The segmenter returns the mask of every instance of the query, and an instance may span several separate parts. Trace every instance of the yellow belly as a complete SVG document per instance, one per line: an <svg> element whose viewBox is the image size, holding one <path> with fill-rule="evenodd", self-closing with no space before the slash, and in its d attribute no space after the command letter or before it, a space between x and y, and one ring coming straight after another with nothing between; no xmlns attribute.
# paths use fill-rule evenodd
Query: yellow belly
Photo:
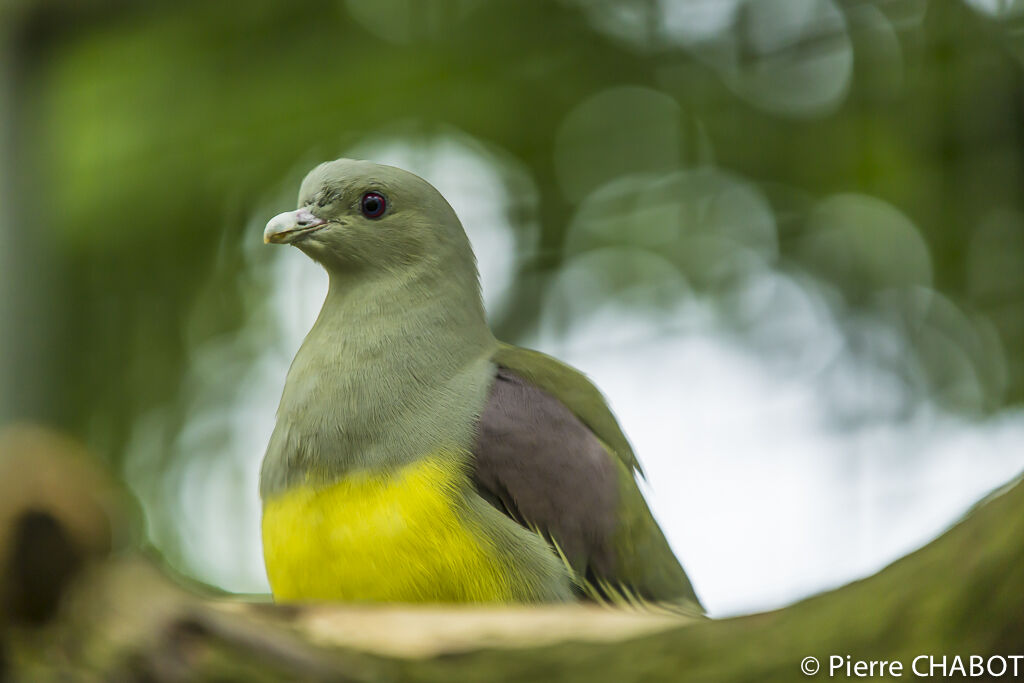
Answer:
<svg viewBox="0 0 1024 683"><path fill-rule="evenodd" d="M427 458L386 476L357 473L324 487L298 487L268 500L264 506L262 530L266 569L275 600L286 601L512 602L512 577L485 536L465 514L459 486L465 482L465 472L448 458Z"/></svg>

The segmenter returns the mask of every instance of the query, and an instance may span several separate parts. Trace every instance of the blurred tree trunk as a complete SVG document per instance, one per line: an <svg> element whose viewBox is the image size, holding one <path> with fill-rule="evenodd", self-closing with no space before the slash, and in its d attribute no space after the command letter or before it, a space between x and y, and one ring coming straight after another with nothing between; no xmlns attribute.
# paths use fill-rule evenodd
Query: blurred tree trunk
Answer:
<svg viewBox="0 0 1024 683"><path fill-rule="evenodd" d="M777 611L717 621L580 606L525 608L429 608L332 606L278 606L212 596L198 586L184 587L148 558L121 554L94 561L68 584L60 609L39 625L39 611L25 615L8 606L5 639L7 675L13 680L175 680L514 681L789 681L803 679L799 665L806 656L818 657L826 678L830 656L902 662L907 678L915 656L956 656L1009 657L1024 655L1024 484L990 496L942 537L869 578ZM40 576L54 576L67 583L67 558L103 557L128 514L117 510L110 487L83 471L83 456L68 442L35 429L0 436L0 568L0 593L20 596L1 605L31 605L27 592L47 589ZM102 517L112 513L113 534L105 532ZM43 478L30 475L39 466L48 473Z"/></svg>
<svg viewBox="0 0 1024 683"><path fill-rule="evenodd" d="M19 242L14 238L17 218L15 179L17 137L17 74L19 66L16 51L16 27L18 23L11 9L0 15L0 244L5 245L0 250L0 423L6 422L15 412L15 387L17 383L16 371L22 352L23 331L16 321L20 318L16 294L20 271L17 251Z"/></svg>
<svg viewBox="0 0 1024 683"><path fill-rule="evenodd" d="M42 73L52 52L52 43L70 28L80 30L93 23L100 23L127 5L143 5L122 0L92 0L88 2L70 2L66 0L0 0L0 426L21 418L56 423L66 419L68 408L60 379L66 368L61 365L67 359L59 352L64 315L62 289L65 285L57 238L62 217L54 209L50 194L61 179L49 178L45 171L49 142L40 119Z"/></svg>
<svg viewBox="0 0 1024 683"><path fill-rule="evenodd" d="M53 236L48 233L47 206L44 192L33 184L40 155L33 147L32 115L38 93L33 80L32 14L25 3L13 2L0 7L0 425L16 418L51 419L55 417L53 348L57 300L50 295L57 274L52 266Z"/></svg>

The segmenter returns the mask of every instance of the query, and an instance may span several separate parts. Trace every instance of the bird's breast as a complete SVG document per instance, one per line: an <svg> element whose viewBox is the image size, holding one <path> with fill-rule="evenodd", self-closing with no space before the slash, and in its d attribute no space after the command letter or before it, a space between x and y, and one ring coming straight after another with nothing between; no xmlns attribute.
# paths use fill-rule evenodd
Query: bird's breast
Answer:
<svg viewBox="0 0 1024 683"><path fill-rule="evenodd" d="M515 581L484 533L467 516L463 497L467 479L458 459L447 455L425 458L390 473L353 472L326 486L296 486L265 501L262 528L266 570L276 601L336 600L382 602L512 602Z"/></svg>

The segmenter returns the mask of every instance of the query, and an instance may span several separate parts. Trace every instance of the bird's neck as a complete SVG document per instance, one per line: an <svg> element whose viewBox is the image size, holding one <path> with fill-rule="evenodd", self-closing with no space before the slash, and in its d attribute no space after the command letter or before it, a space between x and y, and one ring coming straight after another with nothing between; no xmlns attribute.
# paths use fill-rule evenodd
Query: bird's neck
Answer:
<svg viewBox="0 0 1024 683"><path fill-rule="evenodd" d="M475 272L461 277L442 268L427 263L397 273L383 271L372 274L357 275L344 272L329 272L330 280L328 292L318 317L308 336L314 339L318 336L341 337L348 343L358 344L360 340L393 344L414 355L429 356L433 346L442 345L451 352L474 352L483 348L492 349L494 340L487 324ZM341 356L337 360L350 363L356 359Z"/></svg>
<svg viewBox="0 0 1024 683"><path fill-rule="evenodd" d="M317 320L302 345L290 369L264 467L262 488L265 494L286 488L296 481L333 481L354 470L391 470L437 452L458 452L471 446L476 418L482 409L494 371L490 359L496 344L486 322L475 277L461 281L443 269L426 267L360 278L332 272L329 291Z"/></svg>

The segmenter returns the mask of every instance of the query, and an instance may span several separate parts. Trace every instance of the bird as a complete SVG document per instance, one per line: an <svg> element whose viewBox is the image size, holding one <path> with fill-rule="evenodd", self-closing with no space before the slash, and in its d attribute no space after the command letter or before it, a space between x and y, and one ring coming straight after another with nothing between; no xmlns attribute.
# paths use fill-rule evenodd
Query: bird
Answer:
<svg viewBox="0 0 1024 683"><path fill-rule="evenodd" d="M688 577L650 511L637 483L643 473L632 448L600 391L582 373L546 354L497 341L486 320L475 254L455 210L431 184L409 171L368 161L342 158L317 165L302 181L296 210L280 213L265 224L264 243L295 247L328 271L329 286L321 310L289 368L260 473L264 562L273 598L276 602L453 603L529 604L589 601L615 605L668 605L702 614L703 609Z"/></svg>

